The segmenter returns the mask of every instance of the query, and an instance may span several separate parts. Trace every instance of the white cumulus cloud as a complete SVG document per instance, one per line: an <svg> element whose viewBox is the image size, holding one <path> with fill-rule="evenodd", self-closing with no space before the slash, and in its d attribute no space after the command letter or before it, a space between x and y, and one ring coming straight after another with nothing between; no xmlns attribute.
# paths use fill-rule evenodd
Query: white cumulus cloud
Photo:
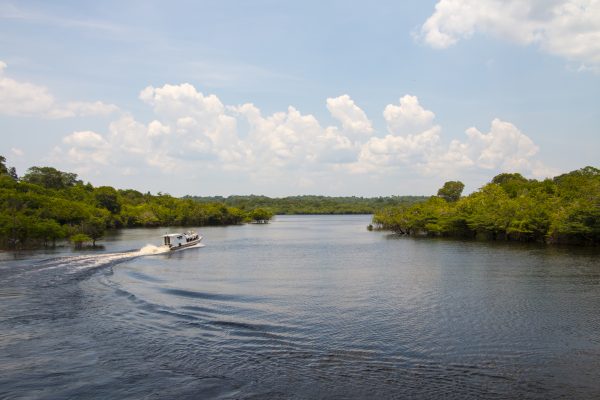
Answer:
<svg viewBox="0 0 600 400"><path fill-rule="evenodd" d="M373 133L373 129L370 121L363 110L356 105L349 95L346 94L335 98L327 98L327 107L333 117L342 123L342 128L347 131L355 133L359 133L369 135Z"/></svg>
<svg viewBox="0 0 600 400"><path fill-rule="evenodd" d="M400 104L396 105L390 104L385 107L383 115L390 133L397 134L412 134L417 133L432 126L435 115L432 111L424 109L420 104L416 96L406 95L400 98Z"/></svg>
<svg viewBox="0 0 600 400"><path fill-rule="evenodd" d="M548 167L535 158L540 148L531 139L517 128L514 124L495 118L491 123L489 132L483 133L473 126L465 131L466 137L465 141L452 140L448 147L431 158L425 169L430 173L442 172L442 171L458 173L462 170L473 169L479 169L503 172L520 172L538 178L545 178L558 172Z"/></svg>
<svg viewBox="0 0 600 400"><path fill-rule="evenodd" d="M153 120L148 126L148 133L150 137L152 137L171 134L171 128L167 125L163 125L160 121L156 120Z"/></svg>
<svg viewBox="0 0 600 400"><path fill-rule="evenodd" d="M468 38L478 32L505 39L524 45L537 44L542 50L580 64L586 68L600 70L600 0L441 0L436 4L434 12L421 27L420 36L429 46L442 49L456 44L459 40Z"/></svg>
<svg viewBox="0 0 600 400"><path fill-rule="evenodd" d="M110 104L106 104L99 101L93 102L72 102L62 103L57 101L47 88L27 82L23 82L12 79L6 76L4 71L7 67L6 63L0 61L0 114L14 116L52 118L65 118L81 116L103 115L107 115L118 110L117 106Z"/></svg>
<svg viewBox="0 0 600 400"><path fill-rule="evenodd" d="M79 165L81 170L86 171L93 167L94 164L108 165L108 160L111 153L111 147L105 138L98 133L91 131L77 131L63 138L63 143L68 146L67 155L70 161ZM61 158L62 154L61 149L54 149L60 154L56 156Z"/></svg>
<svg viewBox="0 0 600 400"><path fill-rule="evenodd" d="M157 88L150 86L144 89L140 94L140 99L151 106L156 114L161 118L163 124L161 129L164 133L173 131L178 134L178 141L185 143L190 142L197 149L203 149L203 153L221 154L226 158L237 158L235 153L241 150L232 148L240 145L237 133L236 119L229 115L225 107L216 95L211 94L206 96L190 84L185 83L180 85L167 85ZM154 134L157 125L151 127Z"/></svg>
<svg viewBox="0 0 600 400"><path fill-rule="evenodd" d="M250 130L247 145L252 151L254 164L257 169L290 166L306 169L313 168L320 163L326 164L345 163L354 160L360 146L355 143L337 127L323 127L313 115L304 115L298 110L291 106L284 112L278 112L264 118L259 109L252 104L244 104L236 109L240 114L245 117L250 126Z"/></svg>
<svg viewBox="0 0 600 400"><path fill-rule="evenodd" d="M436 152L440 137L440 126L435 126L417 134L412 134L405 136L398 136L389 134L382 138L373 137L366 143L362 147L358 161L368 170L372 170L381 167L395 167L414 166L421 167L429 162L430 157Z"/></svg>
<svg viewBox="0 0 600 400"><path fill-rule="evenodd" d="M498 119L494 119L491 124L490 132L486 133L481 132L475 128L471 128L466 131L468 138L468 151L474 153L473 157L479 166L490 169L496 168L500 168L504 170L521 170L524 166L528 165L530 159L538 152L538 148L529 137L523 134L517 127L510 123L502 121Z"/></svg>
<svg viewBox="0 0 600 400"><path fill-rule="evenodd" d="M397 168L401 167L422 168L429 163L429 159L438 151L440 139L441 128L433 123L435 116L433 112L422 107L417 97L410 95L405 95L399 100L399 105L389 104L384 108L383 114L389 134L382 138L378 137L372 137L362 146L357 163L351 167L356 171L375 171L382 168Z"/></svg>
<svg viewBox="0 0 600 400"><path fill-rule="evenodd" d="M211 95L205 96L190 84L186 83L178 85L165 85L159 88L149 86L142 90L139 96L141 100L152 106L154 110L157 114L173 118L184 116L197 116L201 117L214 116L222 114L224 110L224 106L216 95Z"/></svg>
<svg viewBox="0 0 600 400"><path fill-rule="evenodd" d="M457 174L467 170L516 171L535 176L547 176L551 171L535 158L539 149L530 138L519 130L515 125L497 118L492 121L490 131L484 134L474 127L467 129L465 141L452 140L447 145L442 141L441 127L434 124L435 114L422 106L416 96L406 95L400 99L400 105L386 105L383 115L386 121L389 134L384 137L373 137L363 144L357 162L351 165L352 170L358 172L372 171L385 173L388 169L409 169L421 174L447 174L451 172Z"/></svg>

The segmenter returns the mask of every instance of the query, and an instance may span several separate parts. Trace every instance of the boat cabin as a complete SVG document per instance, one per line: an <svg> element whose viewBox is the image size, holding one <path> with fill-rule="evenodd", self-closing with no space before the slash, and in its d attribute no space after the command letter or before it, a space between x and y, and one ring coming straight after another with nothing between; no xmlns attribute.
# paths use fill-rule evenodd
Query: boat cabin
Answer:
<svg viewBox="0 0 600 400"><path fill-rule="evenodd" d="M188 246L196 244L200 242L201 238L196 232L192 231L188 231L184 233L167 234L162 236L164 244L172 249L176 247L179 247L187 245Z"/></svg>
<svg viewBox="0 0 600 400"><path fill-rule="evenodd" d="M186 243L186 237L182 234L168 234L163 236L164 244L170 247L177 247L182 245Z"/></svg>

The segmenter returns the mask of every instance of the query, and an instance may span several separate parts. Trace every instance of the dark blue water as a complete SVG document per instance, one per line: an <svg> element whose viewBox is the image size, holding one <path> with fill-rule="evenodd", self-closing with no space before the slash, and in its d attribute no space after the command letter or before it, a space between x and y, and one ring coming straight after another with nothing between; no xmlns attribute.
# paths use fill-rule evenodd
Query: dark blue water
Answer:
<svg viewBox="0 0 600 400"><path fill-rule="evenodd" d="M163 230L126 230L107 238L101 251L72 253L64 249L53 253L3 254L0 263L0 399L162 398L320 398L595 399L600 398L600 253L596 250L404 238L365 230L369 216L278 217L272 224L201 229L206 247L163 255L141 256L135 251L148 243L158 244Z"/></svg>

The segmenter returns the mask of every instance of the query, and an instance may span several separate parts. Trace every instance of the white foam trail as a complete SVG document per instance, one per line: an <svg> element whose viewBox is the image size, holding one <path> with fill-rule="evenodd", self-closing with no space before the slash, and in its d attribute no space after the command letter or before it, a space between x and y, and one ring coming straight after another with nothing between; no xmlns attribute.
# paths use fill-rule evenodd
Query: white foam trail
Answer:
<svg viewBox="0 0 600 400"><path fill-rule="evenodd" d="M162 246L156 246L151 244L147 244L147 245L140 249L137 253L137 255L147 255L162 254L170 251L169 247L164 245Z"/></svg>
<svg viewBox="0 0 600 400"><path fill-rule="evenodd" d="M99 267L106 264L118 261L136 258L142 256L162 254L170 251L169 246L156 246L151 244L147 244L138 251L134 251L122 253L111 253L87 256L73 257L67 261L63 264L67 266L74 272Z"/></svg>
<svg viewBox="0 0 600 400"><path fill-rule="evenodd" d="M90 257L77 262L71 261L64 265L70 268L70 272L68 273L72 273L84 270L95 268L111 263L121 260L131 259L138 256L137 252L131 252L127 253L113 253L103 254L95 256Z"/></svg>
<svg viewBox="0 0 600 400"><path fill-rule="evenodd" d="M151 244L147 244L139 250L120 253L87 254L83 255L61 257L55 260L51 260L47 266L28 272L29 273L61 268L67 268L69 274L84 270L96 268L108 264L138 257L163 254L171 252L169 246L156 246ZM199 247L204 247L204 244L199 244L185 248L187 249Z"/></svg>

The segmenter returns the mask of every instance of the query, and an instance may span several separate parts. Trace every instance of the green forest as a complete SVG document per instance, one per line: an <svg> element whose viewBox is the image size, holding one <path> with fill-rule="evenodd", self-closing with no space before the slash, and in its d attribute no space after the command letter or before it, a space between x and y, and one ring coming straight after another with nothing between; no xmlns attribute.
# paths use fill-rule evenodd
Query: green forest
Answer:
<svg viewBox="0 0 600 400"><path fill-rule="evenodd" d="M250 210L243 210L216 202L201 203L188 199L181 199L160 193L154 195L133 190L118 190L109 186L94 187L89 183L84 184L74 173L63 172L51 167L31 167L20 179L14 169L6 166L4 157L0 156L0 248L30 248L56 245L57 241L68 240L77 246L87 243L95 245L107 229L135 227L226 225L248 222L265 222L272 218L273 212L257 207Z"/></svg>
<svg viewBox="0 0 600 400"><path fill-rule="evenodd" d="M5 157L0 156L0 249L16 249L54 246L62 241L67 240L79 247L86 243L94 245L109 229L139 227L229 225L251 222L262 223L268 222L276 214L370 214L386 206L414 204L427 198L419 196L398 196L373 198L349 197L302 196L280 198L270 198L265 196L195 197L189 196L178 198L160 192L155 195L130 189L122 190L107 186L96 187L80 180L76 174L60 171L52 167L30 167L23 176L19 177L14 167L7 167Z"/></svg>
<svg viewBox="0 0 600 400"><path fill-rule="evenodd" d="M372 224L377 228L415 236L438 236L487 239L493 240L535 241L550 243L583 244L600 244L600 170L589 166L553 178L540 181L527 179L517 173L503 173L494 177L492 181L468 196L461 196L464 185L459 181L446 182L436 195L423 202L409 206L388 207L375 213Z"/></svg>
<svg viewBox="0 0 600 400"><path fill-rule="evenodd" d="M5 158L0 155L0 248L7 249L53 246L58 242L68 240L78 247L87 242L95 245L108 229L138 227L227 225L249 222L266 223L276 214L374 214L373 223L376 228L414 236L440 236L500 240L541 241L551 243L600 243L600 170L590 166L542 181L527 179L517 173L502 173L477 191L467 196L462 196L464 185L459 181L447 181L435 196L348 197L298 196L272 198L264 196L192 197L177 198L163 193L154 194L103 186L95 187L78 179L78 175L48 167L30 167L21 178L13 167L7 167Z"/></svg>
<svg viewBox="0 0 600 400"><path fill-rule="evenodd" d="M367 198L363 197L333 197L312 195L294 196L279 198L273 198L256 195L236 196L223 197L219 196L209 197L186 197L202 203L212 203L217 202L244 210L251 210L257 208L264 208L272 210L275 214L282 215L291 214L295 215L312 214L371 214L385 207L415 204L427 200L426 196L395 196Z"/></svg>

